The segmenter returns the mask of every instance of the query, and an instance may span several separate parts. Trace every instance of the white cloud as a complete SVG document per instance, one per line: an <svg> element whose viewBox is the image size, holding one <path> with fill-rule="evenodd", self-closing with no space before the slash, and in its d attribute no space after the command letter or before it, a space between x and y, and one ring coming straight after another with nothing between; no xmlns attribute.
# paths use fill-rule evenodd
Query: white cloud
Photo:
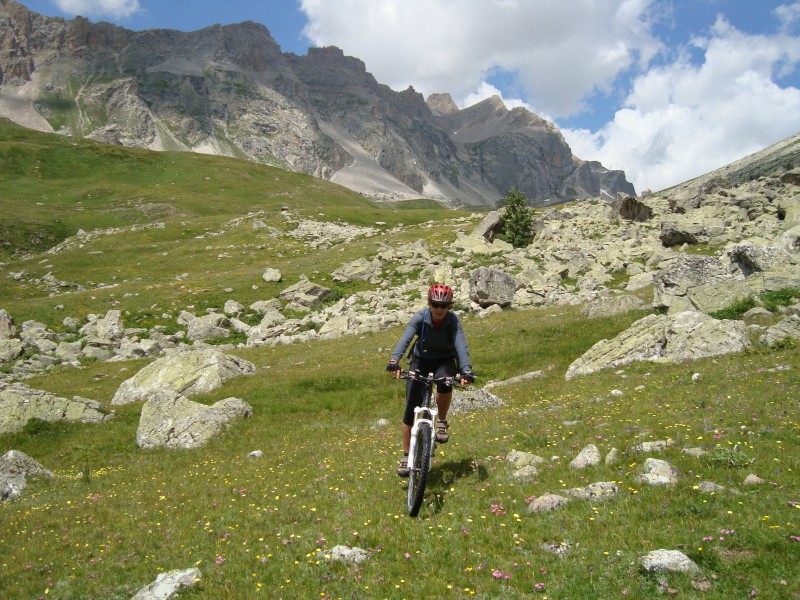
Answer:
<svg viewBox="0 0 800 600"><path fill-rule="evenodd" d="M139 0L53 0L55 5L64 13L89 17L127 18L136 13L141 11Z"/></svg>
<svg viewBox="0 0 800 600"><path fill-rule="evenodd" d="M653 69L637 78L623 108L616 113L614 119L597 132L565 130L564 135L576 155L601 161L606 167L623 169L639 191L663 189L732 162L800 131L800 90L792 87L782 88L773 81L775 73L795 69L800 61L800 38L780 34L771 36L749 36L733 28L724 19L718 18L709 38L695 40L695 45L705 53L704 63L695 66L682 56L671 64Z"/></svg>
<svg viewBox="0 0 800 600"><path fill-rule="evenodd" d="M661 46L649 33L648 13L657 0L536 0L398 0L337 0L301 0L301 5L310 22L304 32L316 45L337 45L347 54L361 58L377 80L399 90L412 85L426 96L435 92L449 92L458 104L479 91L493 72L500 71L511 76L521 96L547 114L565 116L584 110L584 100L598 90L609 92L620 74L637 65L645 65Z"/></svg>
<svg viewBox="0 0 800 600"><path fill-rule="evenodd" d="M687 47L667 49L655 35L654 21L675 25L674 4L665 0L380 0L299 0L309 21L305 33L316 45L335 45L364 61L377 80L399 90L412 85L425 95L448 91L462 108L497 93L509 107L522 106L551 121L589 111L588 102L604 101L617 113L596 131L562 130L577 156L623 170L638 189L663 189L742 157L800 131L800 89L777 84L784 77L796 74L800 57L800 38L792 34L800 21L800 2L784 3L773 11L777 29L775 35L745 35L722 18Z"/></svg>
<svg viewBox="0 0 800 600"><path fill-rule="evenodd" d="M781 23L783 31L788 31L796 24L800 21L800 2L799 2L788 5L782 5L776 8L774 12Z"/></svg>

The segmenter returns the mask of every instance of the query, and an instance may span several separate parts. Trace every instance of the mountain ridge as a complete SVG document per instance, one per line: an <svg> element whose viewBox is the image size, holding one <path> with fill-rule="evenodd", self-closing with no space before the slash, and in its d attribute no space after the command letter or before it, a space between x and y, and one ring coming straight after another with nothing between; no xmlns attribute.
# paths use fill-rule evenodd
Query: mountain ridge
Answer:
<svg viewBox="0 0 800 600"><path fill-rule="evenodd" d="M13 0L0 0L0 46L6 50L0 60L0 114L26 126L133 147L180 150L233 156L334 180L370 197L383 200L429 197L453 206L493 206L512 186L525 193L532 205L539 206L580 198L636 193L622 171L610 171L598 163L577 159L555 126L524 109L508 110L497 97L460 111L450 99L445 105L429 102L411 87L399 93L380 83L366 69L364 62L335 47L310 48L306 57L282 52L266 27L254 22L212 26L188 33L175 30L130 31L108 23L93 23L81 17L70 20L40 16ZM480 121L485 112L492 112L491 127Z"/></svg>

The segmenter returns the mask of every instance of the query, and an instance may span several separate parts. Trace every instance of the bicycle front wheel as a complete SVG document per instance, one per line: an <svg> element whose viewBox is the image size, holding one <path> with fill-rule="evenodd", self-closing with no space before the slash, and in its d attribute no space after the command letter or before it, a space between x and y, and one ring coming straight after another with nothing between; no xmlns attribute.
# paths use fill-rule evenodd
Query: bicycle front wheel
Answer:
<svg viewBox="0 0 800 600"><path fill-rule="evenodd" d="M419 424L413 463L410 467L407 507L409 516L413 517L417 516L422 505L427 478L431 464L432 427L430 423L424 422Z"/></svg>

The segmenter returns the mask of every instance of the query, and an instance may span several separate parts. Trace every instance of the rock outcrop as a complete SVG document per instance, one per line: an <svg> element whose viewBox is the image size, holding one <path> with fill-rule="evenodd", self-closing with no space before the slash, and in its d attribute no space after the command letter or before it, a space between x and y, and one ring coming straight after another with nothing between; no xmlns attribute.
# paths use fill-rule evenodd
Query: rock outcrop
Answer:
<svg viewBox="0 0 800 600"><path fill-rule="evenodd" d="M249 362L214 349L200 349L180 351L158 359L121 384L113 398L111 404L118 405L149 399L153 394L163 391L172 391L187 396L212 391L229 379L236 376L254 374L255 366Z"/></svg>
<svg viewBox="0 0 800 600"><path fill-rule="evenodd" d="M18 431L22 430L29 420L35 418L47 421L61 421L91 423L103 422L114 416L106 411L104 405L96 401L76 396L71 399L64 398L45 391L34 389L22 383L5 384L0 381L0 434Z"/></svg>
<svg viewBox="0 0 800 600"><path fill-rule="evenodd" d="M173 391L161 390L152 393L143 406L136 436L137 445L144 448L164 447L170 449L188 449L202 446L219 433L233 419L251 417L253 411L250 405L238 398L227 398L209 406L194 402Z"/></svg>
<svg viewBox="0 0 800 600"><path fill-rule="evenodd" d="M565 376L568 380L577 376L589 374L603 369L622 366L637 361L652 361L681 362L709 356L715 356L742 351L751 345L745 324L741 321L718 320L699 312L689 311L672 316L651 314L639 319L628 329L612 340L601 340L569 366Z"/></svg>
<svg viewBox="0 0 800 600"><path fill-rule="evenodd" d="M15 450L10 450L0 457L0 503L18 498L26 487L28 477L40 477L53 478L54 474L26 454Z"/></svg>

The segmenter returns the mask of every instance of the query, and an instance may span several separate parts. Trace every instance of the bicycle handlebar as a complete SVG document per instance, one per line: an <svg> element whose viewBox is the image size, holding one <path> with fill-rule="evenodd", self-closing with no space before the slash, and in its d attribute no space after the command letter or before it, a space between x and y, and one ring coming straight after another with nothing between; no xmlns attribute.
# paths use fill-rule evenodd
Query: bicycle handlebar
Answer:
<svg viewBox="0 0 800 600"><path fill-rule="evenodd" d="M461 375L450 376L434 377L423 375L418 371L412 370L401 370L399 377L401 379L409 379L429 384L438 384L440 383L452 387L463 388L467 387L460 383L461 379Z"/></svg>

